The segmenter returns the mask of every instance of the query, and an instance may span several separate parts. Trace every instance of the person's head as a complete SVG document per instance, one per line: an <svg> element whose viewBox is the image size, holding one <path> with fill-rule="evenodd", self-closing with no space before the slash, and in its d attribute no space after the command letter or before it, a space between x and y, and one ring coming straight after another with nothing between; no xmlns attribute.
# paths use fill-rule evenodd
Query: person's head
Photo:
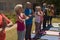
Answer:
<svg viewBox="0 0 60 40"><path fill-rule="evenodd" d="M47 8L50 8L50 4L49 5L48 3Z"/></svg>
<svg viewBox="0 0 60 40"><path fill-rule="evenodd" d="M27 6L27 8L31 8L32 7L32 3L28 2L26 2Z"/></svg>
<svg viewBox="0 0 60 40"><path fill-rule="evenodd" d="M44 2L43 5L44 6L48 5Z"/></svg>
<svg viewBox="0 0 60 40"><path fill-rule="evenodd" d="M36 6L36 10L35 8L36 11L41 11L41 7L40 6Z"/></svg>
<svg viewBox="0 0 60 40"><path fill-rule="evenodd" d="M54 5L52 3L51 5L51 9L54 9Z"/></svg>
<svg viewBox="0 0 60 40"><path fill-rule="evenodd" d="M47 10L50 10L50 4L47 5Z"/></svg>
<svg viewBox="0 0 60 40"><path fill-rule="evenodd" d="M23 5L21 4L17 4L14 9L17 14L18 12L18 14L23 12Z"/></svg>

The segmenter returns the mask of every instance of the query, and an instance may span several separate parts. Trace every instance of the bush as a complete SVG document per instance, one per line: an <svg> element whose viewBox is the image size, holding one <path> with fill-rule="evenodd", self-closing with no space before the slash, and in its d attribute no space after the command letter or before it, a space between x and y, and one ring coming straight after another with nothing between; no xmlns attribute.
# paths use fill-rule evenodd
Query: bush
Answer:
<svg viewBox="0 0 60 40"><path fill-rule="evenodd" d="M10 13L5 13L5 14L14 24L16 21L16 17L15 13L9 14Z"/></svg>

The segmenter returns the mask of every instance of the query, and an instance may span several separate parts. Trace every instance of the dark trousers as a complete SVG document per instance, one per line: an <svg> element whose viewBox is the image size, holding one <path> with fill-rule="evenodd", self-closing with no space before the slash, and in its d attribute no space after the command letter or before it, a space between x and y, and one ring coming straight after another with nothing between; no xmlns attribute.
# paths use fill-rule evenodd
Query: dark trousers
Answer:
<svg viewBox="0 0 60 40"><path fill-rule="evenodd" d="M48 21L47 19L48 25L52 25L52 16L48 16Z"/></svg>
<svg viewBox="0 0 60 40"><path fill-rule="evenodd" d="M27 39L31 40L31 34L32 24L26 24L26 29L25 40L29 40Z"/></svg>
<svg viewBox="0 0 60 40"><path fill-rule="evenodd" d="M43 24L43 30L47 29L46 28L47 18L49 17L45 16L44 15Z"/></svg>
<svg viewBox="0 0 60 40"><path fill-rule="evenodd" d="M35 26L35 32L36 34L41 31L41 21L40 23L36 22L35 23L36 28Z"/></svg>
<svg viewBox="0 0 60 40"><path fill-rule="evenodd" d="M52 16L50 16L50 25L52 25Z"/></svg>
<svg viewBox="0 0 60 40"><path fill-rule="evenodd" d="M35 22L35 37L32 39L37 39L38 38L40 33L38 32L41 32L41 23Z"/></svg>

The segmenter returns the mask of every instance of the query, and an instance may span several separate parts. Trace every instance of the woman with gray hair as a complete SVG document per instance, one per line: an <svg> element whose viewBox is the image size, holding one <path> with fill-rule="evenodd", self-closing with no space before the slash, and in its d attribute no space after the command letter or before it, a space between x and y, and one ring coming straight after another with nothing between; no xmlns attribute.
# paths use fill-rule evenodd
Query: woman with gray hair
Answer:
<svg viewBox="0 0 60 40"><path fill-rule="evenodd" d="M16 18L17 28L18 40L24 40L25 36L25 19L28 19L30 17L25 16L23 12L23 8L22 4L17 4L14 9L16 13Z"/></svg>

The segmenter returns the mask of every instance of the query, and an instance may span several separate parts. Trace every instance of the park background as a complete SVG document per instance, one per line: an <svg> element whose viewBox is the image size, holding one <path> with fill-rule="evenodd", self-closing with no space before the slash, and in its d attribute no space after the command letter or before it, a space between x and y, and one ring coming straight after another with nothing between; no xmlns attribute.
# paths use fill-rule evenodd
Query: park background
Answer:
<svg viewBox="0 0 60 40"><path fill-rule="evenodd" d="M34 4L32 5L40 5L44 2L46 2L48 4L54 4L55 6L55 16L53 17L53 21L51 22L56 23L60 23L60 0L0 0L0 12L4 13L10 20L13 20L11 21L15 24L16 19L16 15L14 11L14 7L17 3L18 4L22 3L24 6L24 10L26 6L26 2L28 2L28 1L32 3ZM10 30L6 31L7 35L6 33L6 40L17 40L17 36L16 27ZM33 26L32 30L36 29L35 28L34 22L33 24L32 28ZM34 20L33 19L33 21L34 21Z"/></svg>

